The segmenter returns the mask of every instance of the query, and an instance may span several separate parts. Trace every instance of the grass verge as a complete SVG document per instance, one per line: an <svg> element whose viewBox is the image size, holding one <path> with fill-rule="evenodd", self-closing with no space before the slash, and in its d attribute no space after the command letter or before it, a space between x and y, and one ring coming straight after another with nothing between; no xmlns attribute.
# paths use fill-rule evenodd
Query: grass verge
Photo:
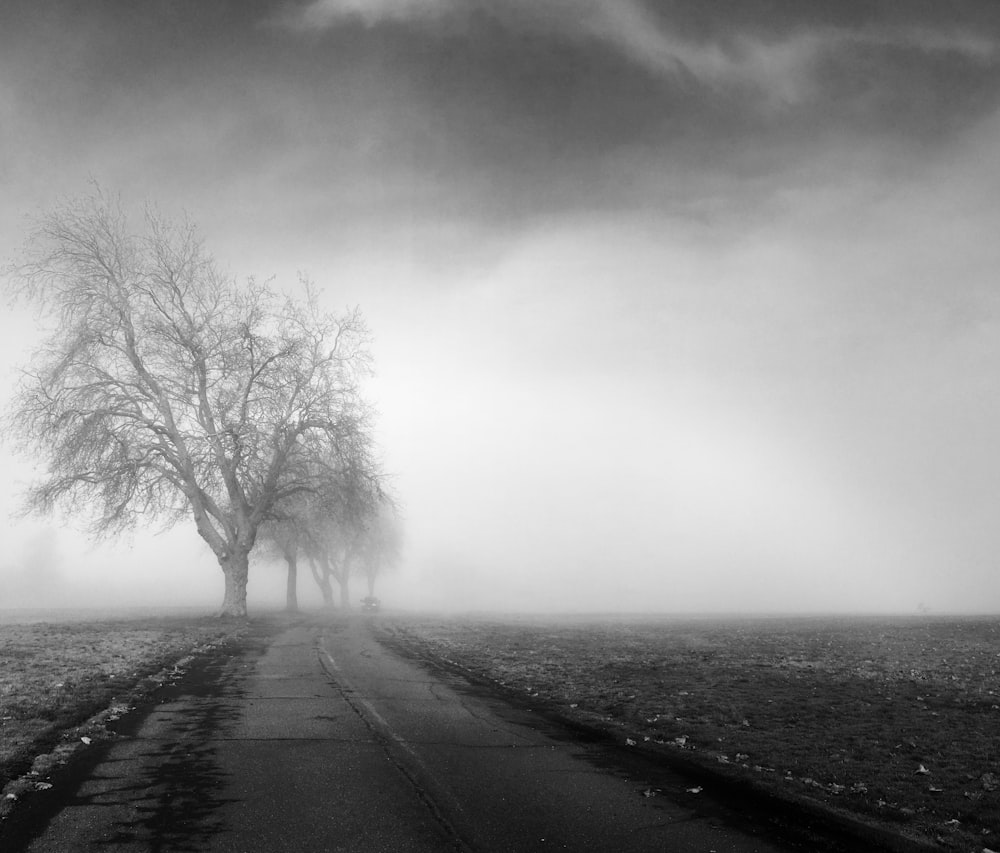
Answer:
<svg viewBox="0 0 1000 853"><path fill-rule="evenodd" d="M24 790L45 787L45 769L63 761L80 745L109 734L104 724L126 713L142 694L181 674L192 654L205 652L234 639L246 630L244 623L208 617L155 618L0 625L0 792L0 816L7 813Z"/></svg>

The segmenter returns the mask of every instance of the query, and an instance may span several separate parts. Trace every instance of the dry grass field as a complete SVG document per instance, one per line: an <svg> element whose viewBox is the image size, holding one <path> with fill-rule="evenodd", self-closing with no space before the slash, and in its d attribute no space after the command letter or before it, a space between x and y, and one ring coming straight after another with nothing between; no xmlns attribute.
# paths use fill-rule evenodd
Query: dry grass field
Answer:
<svg viewBox="0 0 1000 853"><path fill-rule="evenodd" d="M125 712L132 697L182 671L185 656L223 642L243 629L237 624L210 617L142 618L138 619L0 624L0 788L30 769L37 755L69 750L67 734L99 712L109 710L112 717ZM78 737L98 736L97 732L76 732Z"/></svg>
<svg viewBox="0 0 1000 853"><path fill-rule="evenodd" d="M387 616L380 619L383 636L422 655L477 674L522 697L530 697L568 717L609 729L626 744L684 758L796 799L806 798L938 843L946 849L981 851L1000 847L1000 622L991 618L841 618L651 619L434 618Z"/></svg>

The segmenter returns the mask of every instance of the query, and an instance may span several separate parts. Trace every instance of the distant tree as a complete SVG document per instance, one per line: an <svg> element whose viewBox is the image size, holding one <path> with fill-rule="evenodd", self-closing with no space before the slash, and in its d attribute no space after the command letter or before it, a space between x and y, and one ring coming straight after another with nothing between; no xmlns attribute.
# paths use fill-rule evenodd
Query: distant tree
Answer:
<svg viewBox="0 0 1000 853"><path fill-rule="evenodd" d="M355 549L357 563L361 574L365 577L369 596L374 598L376 581L379 576L395 567L401 557L403 540L402 522L395 505L390 500L380 500L362 532Z"/></svg>
<svg viewBox="0 0 1000 853"><path fill-rule="evenodd" d="M290 518L274 517L263 523L259 531L254 556L260 560L269 561L280 559L284 561L286 568L286 601L285 608L287 612L298 612L297 581L298 561L301 550L301 532L294 517Z"/></svg>
<svg viewBox="0 0 1000 853"><path fill-rule="evenodd" d="M312 574L324 597L324 604L329 607L334 607L333 583L336 582L339 592L339 608L350 609L350 593L351 561L343 530L333 524L327 531L320 542L312 545L307 552Z"/></svg>
<svg viewBox="0 0 1000 853"><path fill-rule="evenodd" d="M286 612L298 612L297 587L297 566L299 549L298 544L293 537L288 537L282 547L282 554L285 560L287 569L286 584Z"/></svg>
<svg viewBox="0 0 1000 853"><path fill-rule="evenodd" d="M249 556L261 527L281 502L315 487L304 457L339 458L363 468L371 457L369 414L359 384L369 369L368 332L357 309L335 316L323 313L308 285L302 298L282 297L254 279L242 286L222 274L189 223L174 224L147 210L143 234L132 233L119 202L99 192L64 205L36 224L21 262L8 271L13 291L53 311L54 329L24 371L19 393L5 424L24 449L47 463L48 472L26 495L26 510L46 513L57 507L86 516L94 536L110 536L154 516L166 525L188 517L216 556L226 581L221 615L245 616Z"/></svg>
<svg viewBox="0 0 1000 853"><path fill-rule="evenodd" d="M322 592L326 606L333 606L333 581L339 587L339 604L342 609L350 609L350 580L355 570L356 543L379 502L388 499L382 482L365 475L364 470L352 467L345 470L325 489L321 490L311 505L312 514L303 546L310 563L311 572Z"/></svg>
<svg viewBox="0 0 1000 853"><path fill-rule="evenodd" d="M318 448L315 456L304 455L301 462L309 469L296 475L300 482L308 483L308 487L287 496L276 504L269 519L262 526L260 536L266 557L284 559L287 568L286 610L297 611L297 568L300 557L309 558L312 573L323 594L325 606L333 606L332 578L337 580L343 593L346 577L343 573L342 544L350 540L349 526L351 517L364 517L384 490L374 464L366 460L364 465L357 465L358 457L341 458L324 456Z"/></svg>

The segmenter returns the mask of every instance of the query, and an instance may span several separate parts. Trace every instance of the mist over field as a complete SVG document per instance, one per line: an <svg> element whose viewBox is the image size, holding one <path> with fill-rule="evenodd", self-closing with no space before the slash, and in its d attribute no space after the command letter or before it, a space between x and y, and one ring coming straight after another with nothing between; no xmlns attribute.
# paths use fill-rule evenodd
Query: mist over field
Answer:
<svg viewBox="0 0 1000 853"><path fill-rule="evenodd" d="M31 218L99 183L138 216L148 201L170 216L190 215L225 270L292 288L301 274L314 281L329 309L360 305L374 333L376 433L406 523L402 559L376 590L387 607L533 612L996 612L1000 607L1000 288L1000 73L1000 10L987 0L939 4L494 0L331 0L145 4L14 0L0 11L0 259L16 259ZM68 518L11 518L34 463L0 446L0 608L127 605L218 606L223 573L188 521L162 533L154 520L123 541L92 544ZM0 313L0 403L5 409L45 321L21 302ZM250 606L282 606L285 578L279 562L250 566ZM318 606L320 594L304 565L299 572L300 605Z"/></svg>

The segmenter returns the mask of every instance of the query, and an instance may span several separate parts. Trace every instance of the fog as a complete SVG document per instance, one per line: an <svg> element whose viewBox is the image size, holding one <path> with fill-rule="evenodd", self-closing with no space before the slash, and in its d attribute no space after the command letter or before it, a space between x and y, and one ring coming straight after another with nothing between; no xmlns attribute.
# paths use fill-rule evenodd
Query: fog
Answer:
<svg viewBox="0 0 1000 853"><path fill-rule="evenodd" d="M360 304L375 334L377 437L406 521L404 558L377 590L388 607L505 611L734 612L995 612L1000 606L1000 367L1000 242L1000 14L990 2L885 9L829 3L741 4L739 10L651 0L523 2L343 0L194 4L63 3L9 3L0 14L0 257L14 257L30 217L100 181L137 212L148 199L170 215L190 214L218 259L236 276L258 275L292 288L300 272L316 282L330 308ZM123 605L218 605L223 575L189 523L161 533L154 521L125 542L93 544L66 518L9 518L32 464L4 446L0 460L7 487L0 499L0 608ZM36 338L36 319L21 305L0 319L0 402L5 402ZM280 565L252 566L250 606L281 606L285 581ZM307 570L299 570L300 603L316 607L321 599Z"/></svg>

